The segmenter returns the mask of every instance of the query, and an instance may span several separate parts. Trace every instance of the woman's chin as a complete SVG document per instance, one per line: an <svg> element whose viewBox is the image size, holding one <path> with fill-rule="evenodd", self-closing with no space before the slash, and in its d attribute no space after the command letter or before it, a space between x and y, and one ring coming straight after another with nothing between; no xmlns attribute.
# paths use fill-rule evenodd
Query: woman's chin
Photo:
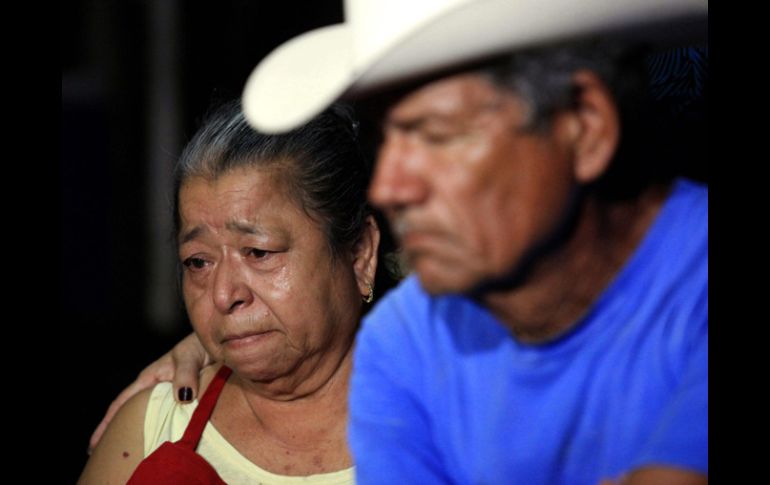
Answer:
<svg viewBox="0 0 770 485"><path fill-rule="evenodd" d="M285 375L290 371L291 367L287 362L274 358L267 358L264 356L245 356L241 355L235 356L231 356L225 355L224 364L231 368L236 375L242 379L254 382L270 382L277 378Z"/></svg>

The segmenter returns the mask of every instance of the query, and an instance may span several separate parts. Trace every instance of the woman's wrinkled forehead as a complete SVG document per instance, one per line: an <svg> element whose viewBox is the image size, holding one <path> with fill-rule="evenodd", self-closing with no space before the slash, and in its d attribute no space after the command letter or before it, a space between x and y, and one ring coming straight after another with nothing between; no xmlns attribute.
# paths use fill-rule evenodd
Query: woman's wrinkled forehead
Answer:
<svg viewBox="0 0 770 485"><path fill-rule="evenodd" d="M308 208L305 199L305 195L296 180L296 167L291 159L282 159L260 164L243 165L215 174L205 172L198 174L190 174L182 180L179 191L179 214L181 218L177 238L184 238L184 212L191 210L226 213L245 221L250 213L257 211L281 217L281 214L296 213L326 234L326 228L321 218ZM222 224L234 225L236 218L226 223L220 220ZM191 189L196 193L191 195Z"/></svg>
<svg viewBox="0 0 770 485"><path fill-rule="evenodd" d="M281 219L294 220L307 219L312 222L301 206L290 194L282 177L276 175L273 170L245 168L231 170L216 177L190 176L181 184L179 196L180 238L191 225L206 224L228 230L237 227L245 227L257 221L271 221L272 226L280 223Z"/></svg>
<svg viewBox="0 0 770 485"><path fill-rule="evenodd" d="M247 197L259 199L268 194L279 194L290 198L299 209L302 204L295 196L295 188L292 182L294 170L290 161L286 160L279 161L263 161L259 163L246 163L234 165L227 169L214 171L204 169L204 165L200 166L201 170L192 171L183 178L179 186L179 195L192 185L198 185L203 184L212 189L210 196L220 192L237 191Z"/></svg>

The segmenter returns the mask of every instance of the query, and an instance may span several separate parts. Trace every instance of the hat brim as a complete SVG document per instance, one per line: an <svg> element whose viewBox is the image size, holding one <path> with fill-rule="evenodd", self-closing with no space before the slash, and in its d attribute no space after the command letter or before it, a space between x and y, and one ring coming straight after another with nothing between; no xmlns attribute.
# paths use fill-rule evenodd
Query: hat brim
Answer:
<svg viewBox="0 0 770 485"><path fill-rule="evenodd" d="M352 43L349 28L344 24L336 24L307 32L286 42L270 53L253 71L247 80L242 99L243 111L248 122L258 130L267 133L282 133L302 125L331 104L347 89L354 80L352 74Z"/></svg>
<svg viewBox="0 0 770 485"><path fill-rule="evenodd" d="M244 89L243 106L247 119L257 130L268 133L281 133L302 125L343 95L349 97L372 92L382 87L507 51L563 41L589 35L621 35L638 40L661 42L677 42L699 40L706 38L708 3L701 0L634 0L626 2L612 2L612 8L603 0L558 0L523 2L504 0L488 0L466 3L432 18L396 39L361 65L355 66L351 28L343 23L310 31L283 44L267 56L253 71Z"/></svg>

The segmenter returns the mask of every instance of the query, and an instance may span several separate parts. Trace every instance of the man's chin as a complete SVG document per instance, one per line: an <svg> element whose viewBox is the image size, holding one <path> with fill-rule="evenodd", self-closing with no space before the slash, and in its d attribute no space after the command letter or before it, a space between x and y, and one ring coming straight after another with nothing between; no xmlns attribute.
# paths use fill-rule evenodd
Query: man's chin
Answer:
<svg viewBox="0 0 770 485"><path fill-rule="evenodd" d="M511 291L521 286L526 278L528 266L524 265L518 266L515 270L499 273L495 273L487 269L478 268L471 268L458 264L451 266L445 261L439 261L425 257L410 260L411 268L416 274L424 291L433 296L438 296L448 294L462 294L475 299L480 298L487 294Z"/></svg>
<svg viewBox="0 0 770 485"><path fill-rule="evenodd" d="M421 271L418 267L414 269L420 282L422 289L427 293L433 296L438 296L448 294L460 294L469 293L477 284L472 281L467 281L468 277L463 277L459 275L443 274L439 274L425 270Z"/></svg>

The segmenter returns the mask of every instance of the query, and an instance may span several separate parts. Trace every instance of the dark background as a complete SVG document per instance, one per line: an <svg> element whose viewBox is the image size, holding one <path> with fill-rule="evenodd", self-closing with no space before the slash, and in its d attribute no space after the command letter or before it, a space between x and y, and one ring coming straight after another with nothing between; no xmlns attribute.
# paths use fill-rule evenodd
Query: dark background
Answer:
<svg viewBox="0 0 770 485"><path fill-rule="evenodd" d="M220 101L238 97L252 68L276 45L307 30L342 21L342 0L285 0L279 1L243 0L193 1L171 0L75 0L60 3L62 86L62 132L59 180L62 212L61 292L58 371L59 375L60 483L75 483L85 463L88 439L114 397L144 368L190 331L176 286L170 235L170 168L209 108ZM708 182L707 113L708 74L706 70L705 87L686 129L673 135L679 149L672 149L678 164L671 171Z"/></svg>
<svg viewBox="0 0 770 485"><path fill-rule="evenodd" d="M60 464L61 483L75 483L85 463L88 439L112 400L143 367L169 349L190 328L181 311L169 245L167 177L172 164L212 103L239 96L251 69L276 45L309 29L342 21L342 0L282 1L77 0L61 2L62 132L60 172L62 224L61 323L59 328Z"/></svg>

